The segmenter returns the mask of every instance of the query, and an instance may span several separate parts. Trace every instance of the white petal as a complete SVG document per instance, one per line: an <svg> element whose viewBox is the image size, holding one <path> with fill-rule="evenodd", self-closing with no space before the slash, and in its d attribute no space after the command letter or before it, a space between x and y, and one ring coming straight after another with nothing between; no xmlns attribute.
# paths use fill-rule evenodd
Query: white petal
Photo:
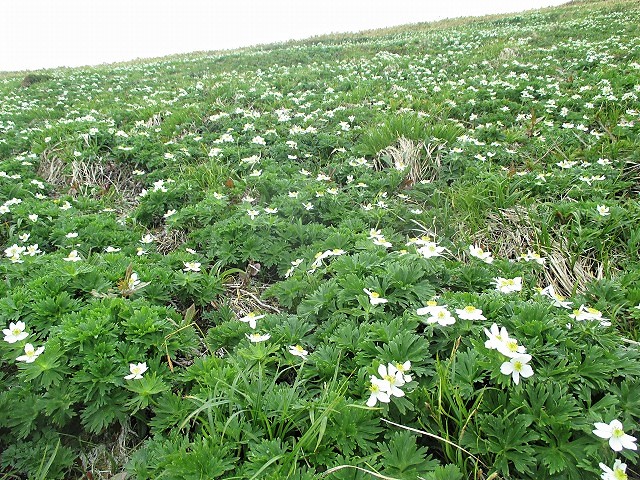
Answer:
<svg viewBox="0 0 640 480"><path fill-rule="evenodd" d="M505 362L501 365L500 369L501 373L505 374L506 375L510 375L514 370L513 364L510 362Z"/></svg>

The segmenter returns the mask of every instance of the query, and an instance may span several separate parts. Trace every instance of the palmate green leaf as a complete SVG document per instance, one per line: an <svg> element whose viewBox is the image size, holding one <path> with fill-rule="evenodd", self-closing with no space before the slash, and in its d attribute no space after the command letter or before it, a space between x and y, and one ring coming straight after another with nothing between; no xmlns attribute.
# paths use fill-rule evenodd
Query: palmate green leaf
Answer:
<svg viewBox="0 0 640 480"><path fill-rule="evenodd" d="M317 316L324 309L335 310L335 303L338 290L337 281L333 278L322 284L305 299L301 303L298 308L298 314L304 316Z"/></svg>
<svg viewBox="0 0 640 480"><path fill-rule="evenodd" d="M433 362L429 350L429 342L425 338L408 331L403 331L392 338L387 342L375 348L378 352L378 357L381 363L403 363L408 360L411 361L412 368L412 372L423 375L427 373L428 370L426 366Z"/></svg>
<svg viewBox="0 0 640 480"><path fill-rule="evenodd" d="M542 433L556 427L563 427L571 423L575 417L581 416L581 411L575 398L568 393L568 386L554 382L541 382L531 385L525 389L513 393L510 400L510 404L513 409L518 409L536 429Z"/></svg>
<svg viewBox="0 0 640 480"><path fill-rule="evenodd" d="M440 464L427 453L427 448L417 446L415 435L408 431L402 431L400 432L394 432L389 441L384 444L378 444L380 452L380 462L382 466L382 472L386 475L401 479L415 479L418 475L422 475L429 472Z"/></svg>
<svg viewBox="0 0 640 480"><path fill-rule="evenodd" d="M513 468L520 473L530 473L535 461L534 455L535 451L529 443L539 439L539 435L530 426L530 420L524 415L512 415L508 417L487 414L478 417L478 424L480 428L477 445L473 446L473 441L471 448L477 448L480 453L490 453L494 455L494 466L505 475L509 475Z"/></svg>
<svg viewBox="0 0 640 480"><path fill-rule="evenodd" d="M67 424L69 420L77 415L77 411L74 407L80 394L80 390L77 386L64 383L64 384L49 388L43 397L44 400L42 404L48 420L59 426L63 426Z"/></svg>
<svg viewBox="0 0 640 480"><path fill-rule="evenodd" d="M541 436L547 446L536 446L537 456L538 462L549 472L544 476L552 476L559 477L560 473L567 478L577 480L584 477L585 472L580 471L577 467L578 463L584 456L588 446L594 443L592 439L584 436L575 438L575 433L569 425L554 428L553 431L541 432Z"/></svg>
<svg viewBox="0 0 640 480"><path fill-rule="evenodd" d="M482 366L477 362L480 355L476 349L471 349L467 351L455 353L455 362L451 368L454 369L451 383L457 387L460 393L463 398L468 398L472 395L477 392L476 386L484 379L485 375Z"/></svg>
<svg viewBox="0 0 640 480"><path fill-rule="evenodd" d="M192 443L183 445L179 450L166 456L159 464L160 470L167 478L176 479L208 479L229 478L226 473L234 469L238 458L233 455L228 446L219 444L213 438L196 438Z"/></svg>
<svg viewBox="0 0 640 480"><path fill-rule="evenodd" d="M130 415L129 411L125 405L127 394L125 390L114 390L109 393L108 401L99 402L95 401L88 403L86 407L81 414L81 424L90 432L96 434L100 433L113 424L116 420L122 423L126 421Z"/></svg>
<svg viewBox="0 0 640 480"><path fill-rule="evenodd" d="M154 415L149 424L155 433L159 433L179 426L192 410L192 405L180 396L168 391L166 391L156 398L156 403L153 409Z"/></svg>
<svg viewBox="0 0 640 480"><path fill-rule="evenodd" d="M424 477L425 480L461 480L464 478L462 473L457 466L452 464L441 466L436 467L434 471L427 474Z"/></svg>
<svg viewBox="0 0 640 480"><path fill-rule="evenodd" d="M3 392L0 401L0 405L4 407L4 414L0 419L0 426L10 429L14 437L20 439L24 439L39 426L37 420L40 413L41 402L38 397L24 388L14 388L6 392Z"/></svg>
<svg viewBox="0 0 640 480"><path fill-rule="evenodd" d="M129 380L125 385L127 389L137 394L127 402L126 406L132 409L134 413L141 409L146 408L152 400L153 396L168 390L169 386L164 383L160 377L159 379L157 375L155 372L145 375L141 379Z"/></svg>
<svg viewBox="0 0 640 480"><path fill-rule="evenodd" d="M68 361L64 351L61 350L58 339L54 339L48 342L44 353L37 358L35 362L28 364L20 364L20 377L26 381L37 380L40 385L46 389L51 387L60 385L64 377L69 374L71 370L67 365Z"/></svg>
<svg viewBox="0 0 640 480"><path fill-rule="evenodd" d="M283 467L283 461L290 449L278 438L273 440L264 440L259 443L251 445L247 454L247 462L243 463L242 474L244 478L273 478Z"/></svg>
<svg viewBox="0 0 640 480"><path fill-rule="evenodd" d="M621 382L620 385L612 385L611 390L612 394L619 399L619 409L627 416L633 418L640 418L640 395L638 395L638 391L640 391L640 381L636 378L630 378Z"/></svg>
<svg viewBox="0 0 640 480"><path fill-rule="evenodd" d="M383 429L377 416L378 414L369 410L350 407L343 402L336 407L336 413L329 418L328 426L322 443L328 448L337 448L340 453L348 457L366 455L372 454L377 451L375 441Z"/></svg>
<svg viewBox="0 0 640 480"><path fill-rule="evenodd" d="M34 314L42 320L48 320L49 325L55 322L58 318L66 313L67 313L77 310L80 306L80 302L76 299L72 299L70 295L65 291L53 297L46 297L36 301L33 306Z"/></svg>

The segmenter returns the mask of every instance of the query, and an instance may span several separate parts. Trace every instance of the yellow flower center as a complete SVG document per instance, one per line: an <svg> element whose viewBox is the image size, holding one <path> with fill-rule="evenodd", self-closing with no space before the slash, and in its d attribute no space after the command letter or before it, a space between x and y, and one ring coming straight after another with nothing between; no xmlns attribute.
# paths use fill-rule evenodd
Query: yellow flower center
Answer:
<svg viewBox="0 0 640 480"><path fill-rule="evenodd" d="M521 361L517 361L515 362L514 363L514 370L518 371L519 373L522 370L523 366L522 362Z"/></svg>
<svg viewBox="0 0 640 480"><path fill-rule="evenodd" d="M616 469L614 472L614 478L617 480L628 480L628 477L626 473L619 469Z"/></svg>

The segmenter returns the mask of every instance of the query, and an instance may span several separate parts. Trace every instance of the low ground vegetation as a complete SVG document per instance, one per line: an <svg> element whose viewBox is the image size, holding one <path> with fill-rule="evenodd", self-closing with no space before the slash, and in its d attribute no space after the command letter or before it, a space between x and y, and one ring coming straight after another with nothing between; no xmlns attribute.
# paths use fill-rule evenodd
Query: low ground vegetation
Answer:
<svg viewBox="0 0 640 480"><path fill-rule="evenodd" d="M4 337L0 341L0 468L4 478L259 479L538 479L631 478L638 473L637 435L640 419L640 156L640 10L635 2L581 2L538 12L337 37L216 54L202 54L138 63L0 77L0 238L3 252L0 309Z"/></svg>

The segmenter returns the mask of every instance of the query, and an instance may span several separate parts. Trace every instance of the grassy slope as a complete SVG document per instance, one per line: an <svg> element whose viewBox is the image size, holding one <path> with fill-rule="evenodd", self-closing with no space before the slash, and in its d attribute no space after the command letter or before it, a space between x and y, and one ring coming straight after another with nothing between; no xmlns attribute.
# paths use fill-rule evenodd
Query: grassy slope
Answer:
<svg viewBox="0 0 640 480"><path fill-rule="evenodd" d="M7 321L26 321L29 340L1 345L0 406L10 412L0 423L0 445L7 474L78 478L84 470L105 478L124 468L141 478L291 478L313 478L332 466L354 465L398 478L478 478L495 472L505 478L582 478L599 473L598 462L613 465L614 453L591 433L594 422L622 419L626 432L638 431L638 321L640 317L638 120L640 88L640 11L634 2L582 2L526 14L455 20L224 52L203 53L91 68L50 70L23 88L24 74L0 75L1 196L6 208L0 233L4 246L37 244L44 254L4 260L0 312ZM485 331L494 322L507 328L533 357L534 375L516 386L499 369L505 358L484 347ZM370 377L381 363L411 361L413 378L405 394L376 410L364 410ZM488 320L435 327L415 311L432 298L452 311L470 304L482 309ZM536 290L551 285L573 305L595 307L613 326L576 321ZM425 235L447 249L443 258L422 258L408 239ZM272 336L267 343L249 343L250 326L237 320L252 311L267 314L257 329ZM387 419L435 434L467 449L474 457L436 438L402 433L381 421ZM33 365L15 362L26 341L47 347ZM523 278L522 292L506 295L494 290L494 278ZM128 364L146 361L150 367L143 380L124 381ZM468 254L474 243L494 253L491 265ZM304 366L286 350L296 343L312 352ZM364 288L380 293L389 304L372 306ZM129 264L146 285L127 288ZM542 255L545 265L517 260L528 251ZM328 257L314 268L317 253L341 250ZM79 252L82 262L67 261L72 250ZM362 478L341 470L335 478ZM631 470L638 457L624 453ZM393 246L381 247L380 234Z"/></svg>

